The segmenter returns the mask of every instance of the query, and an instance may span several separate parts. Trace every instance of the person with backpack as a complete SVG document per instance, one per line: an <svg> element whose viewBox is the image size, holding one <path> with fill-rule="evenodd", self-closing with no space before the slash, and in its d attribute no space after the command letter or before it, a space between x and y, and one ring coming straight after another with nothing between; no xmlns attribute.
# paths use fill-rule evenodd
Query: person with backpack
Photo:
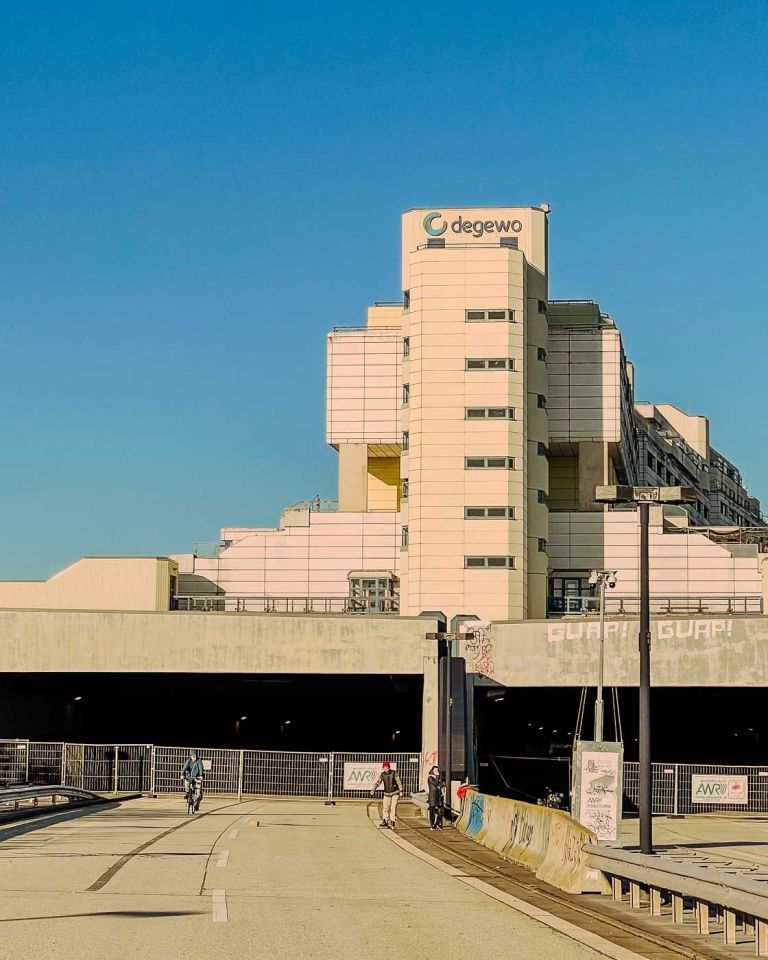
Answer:
<svg viewBox="0 0 768 960"><path fill-rule="evenodd" d="M383 789L382 816L380 827L394 829L396 824L396 813L397 805L402 789L402 784L399 776L396 771L392 769L389 761L383 761L382 770L372 788L370 792L372 797L380 785Z"/></svg>
<svg viewBox="0 0 768 960"><path fill-rule="evenodd" d="M433 766L430 770L428 777L428 806L430 825L430 830L443 829L443 820L444 808L442 788L442 783L440 777L440 771L438 766Z"/></svg>

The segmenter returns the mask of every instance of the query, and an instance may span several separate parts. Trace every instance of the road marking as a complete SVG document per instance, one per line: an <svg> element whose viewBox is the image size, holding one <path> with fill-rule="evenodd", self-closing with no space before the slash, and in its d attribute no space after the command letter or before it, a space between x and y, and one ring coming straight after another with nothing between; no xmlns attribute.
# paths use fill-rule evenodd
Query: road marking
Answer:
<svg viewBox="0 0 768 960"><path fill-rule="evenodd" d="M212 892L212 900L213 922L228 922L228 915L225 889L217 889Z"/></svg>
<svg viewBox="0 0 768 960"><path fill-rule="evenodd" d="M239 831L237 828L230 830L229 836L230 837L228 838L233 840L237 838Z"/></svg>
<svg viewBox="0 0 768 960"><path fill-rule="evenodd" d="M222 850L219 855L217 863L217 867L227 867L228 863L230 852L229 850Z"/></svg>

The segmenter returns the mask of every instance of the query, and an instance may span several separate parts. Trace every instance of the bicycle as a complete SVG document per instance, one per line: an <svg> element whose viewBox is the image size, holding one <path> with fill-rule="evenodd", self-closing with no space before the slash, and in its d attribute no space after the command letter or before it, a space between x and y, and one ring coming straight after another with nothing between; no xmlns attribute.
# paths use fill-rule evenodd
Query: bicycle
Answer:
<svg viewBox="0 0 768 960"><path fill-rule="evenodd" d="M196 784L194 780L185 777L185 794L184 794L187 805L187 816L196 813L199 806L202 790L198 795L196 788Z"/></svg>

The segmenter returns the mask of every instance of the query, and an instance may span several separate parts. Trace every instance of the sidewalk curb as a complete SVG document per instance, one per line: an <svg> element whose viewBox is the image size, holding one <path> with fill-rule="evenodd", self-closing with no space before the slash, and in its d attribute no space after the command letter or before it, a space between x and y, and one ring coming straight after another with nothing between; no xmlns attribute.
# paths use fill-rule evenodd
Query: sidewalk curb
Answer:
<svg viewBox="0 0 768 960"><path fill-rule="evenodd" d="M478 891L546 926L614 960L648 960L644 956L613 943L602 937L582 929L574 924L502 891L478 878L467 875L463 870L452 866L421 850L391 830L382 830L376 827L377 831L406 852ZM372 814L372 805L368 805L368 820L375 826Z"/></svg>

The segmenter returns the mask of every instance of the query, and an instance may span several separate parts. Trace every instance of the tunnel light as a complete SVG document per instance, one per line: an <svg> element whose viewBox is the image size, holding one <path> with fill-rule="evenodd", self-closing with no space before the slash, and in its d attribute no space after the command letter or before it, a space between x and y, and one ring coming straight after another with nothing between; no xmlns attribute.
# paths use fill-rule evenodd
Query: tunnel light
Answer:
<svg viewBox="0 0 768 960"><path fill-rule="evenodd" d="M286 724L287 725L291 723L291 720L287 720L283 722Z"/></svg>
<svg viewBox="0 0 768 960"><path fill-rule="evenodd" d="M238 718L242 721L246 720L248 719L247 715L245 715Z"/></svg>
<svg viewBox="0 0 768 960"><path fill-rule="evenodd" d="M84 698L83 697L79 695L74 697L74 701L80 701Z"/></svg>

